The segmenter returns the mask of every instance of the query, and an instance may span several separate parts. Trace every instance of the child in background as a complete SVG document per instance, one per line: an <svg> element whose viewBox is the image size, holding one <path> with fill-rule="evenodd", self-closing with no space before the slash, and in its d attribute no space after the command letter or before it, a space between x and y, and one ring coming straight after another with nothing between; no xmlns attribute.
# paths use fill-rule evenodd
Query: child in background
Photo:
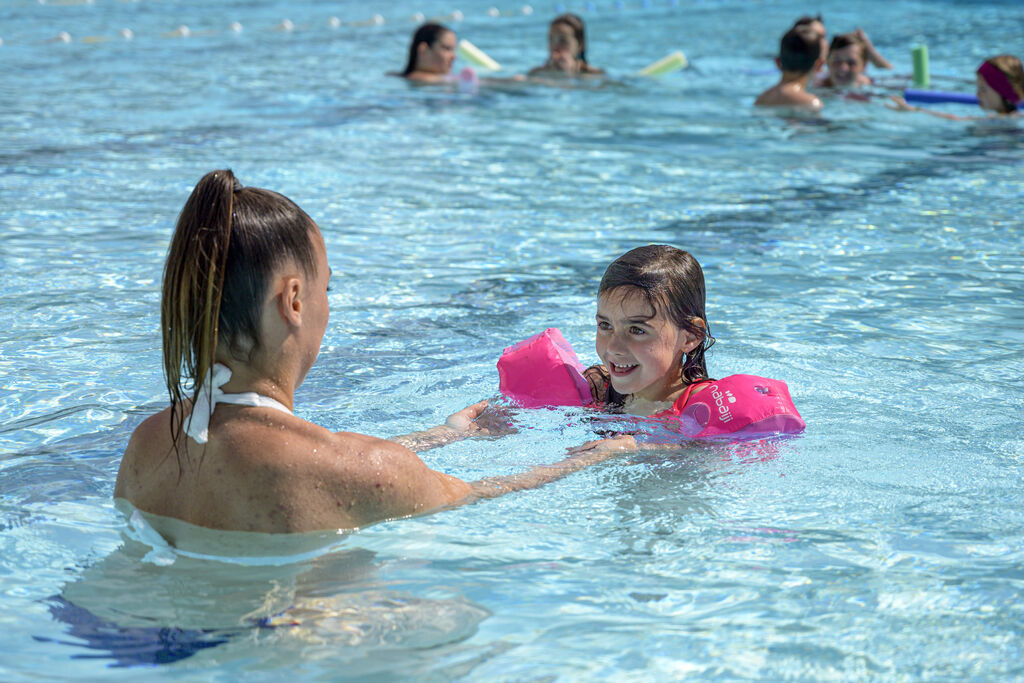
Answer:
<svg viewBox="0 0 1024 683"><path fill-rule="evenodd" d="M891 69L892 65L886 58L879 53L864 30L858 27L852 32L844 35L851 36L864 47L864 59L876 67L882 69ZM810 28L819 34L823 43L823 57L827 57L830 53L830 45L827 38L827 31L824 24L823 18L820 14L815 16L803 16L794 23L793 28L804 26Z"/></svg>
<svg viewBox="0 0 1024 683"><path fill-rule="evenodd" d="M979 66L976 79L977 93L979 107L984 111L992 112L991 117L1019 116L1018 108L1024 103L1024 68L1020 59L1011 55L999 55L988 59ZM919 111L938 117L953 120L977 120L989 117L963 117L910 105L902 96L889 96L896 105L892 108L902 111Z"/></svg>
<svg viewBox="0 0 1024 683"><path fill-rule="evenodd" d="M780 42L780 53L775 61L782 74L779 83L760 94L755 101L755 106L780 107L813 111L819 111L822 107L820 99L806 91L808 83L821 66L824 60L823 36L810 25L794 26L785 34Z"/></svg>
<svg viewBox="0 0 1024 683"><path fill-rule="evenodd" d="M599 76L605 74L604 70L590 66L585 55L586 46L584 22L577 14L567 13L558 16L551 22L548 35L549 57L545 64L530 70L529 76L557 74L573 77L593 75Z"/></svg>
<svg viewBox="0 0 1024 683"><path fill-rule="evenodd" d="M867 47L854 32L835 36L828 48L826 64L827 68L827 75L816 84L821 87L836 88L854 88L871 84L872 80L865 72L867 65Z"/></svg>

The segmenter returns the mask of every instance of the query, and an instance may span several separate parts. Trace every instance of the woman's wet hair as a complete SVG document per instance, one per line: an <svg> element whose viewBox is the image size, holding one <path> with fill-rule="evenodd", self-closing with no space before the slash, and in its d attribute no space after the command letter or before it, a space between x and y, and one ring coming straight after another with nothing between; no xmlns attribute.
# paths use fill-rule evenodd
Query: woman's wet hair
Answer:
<svg viewBox="0 0 1024 683"><path fill-rule="evenodd" d="M451 32L451 29L441 24L434 22L429 22L422 25L415 31L410 45L407 63L404 69L401 73L402 76L407 76L416 70L417 59L418 55L418 46L422 43L426 43L429 47L433 47L437 41L444 33Z"/></svg>
<svg viewBox="0 0 1024 683"><path fill-rule="evenodd" d="M163 278L161 320L165 379L172 405L171 428L176 448L185 399L198 393L214 363L218 348L239 360L249 362L261 347L260 328L263 305L271 275L280 264L293 261L312 277L317 272L316 253L312 237L317 228L313 220L291 200L273 191L242 186L229 169L206 173L193 190L181 212L170 244Z"/></svg>
<svg viewBox="0 0 1024 683"><path fill-rule="evenodd" d="M572 30L575 38L580 47L580 52L575 57L585 64L587 63L585 52L586 44L584 23L581 17L573 13L565 13L556 17L551 23L549 29L559 24L567 26Z"/></svg>
<svg viewBox="0 0 1024 683"><path fill-rule="evenodd" d="M1024 101L1024 69L1021 59L1009 54L1003 54L987 59L983 62L999 70L1006 78L1018 98L1018 102ZM1002 96L1002 113L1011 113L1017 110L1018 105Z"/></svg>
<svg viewBox="0 0 1024 683"><path fill-rule="evenodd" d="M705 311L706 295L704 276L700 265L690 253L668 245L650 245L636 248L619 257L606 270L599 286L598 297L617 291L623 294L636 293L643 297L652 309L652 316L659 312L676 326L698 337L701 341L691 352L684 354L680 368L681 378L688 384L708 378L705 353L714 343Z"/></svg>

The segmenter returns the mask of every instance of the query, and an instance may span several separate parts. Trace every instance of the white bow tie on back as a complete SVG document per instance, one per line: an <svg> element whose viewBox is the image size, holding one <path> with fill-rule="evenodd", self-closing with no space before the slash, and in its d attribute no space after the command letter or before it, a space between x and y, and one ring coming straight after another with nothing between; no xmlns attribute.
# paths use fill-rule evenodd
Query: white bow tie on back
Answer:
<svg viewBox="0 0 1024 683"><path fill-rule="evenodd" d="M207 373L201 390L194 400L193 409L186 426L185 433L198 443L203 444L209 440L209 422L217 403L223 403L276 409L292 415L292 411L275 399L253 392L246 392L229 394L222 391L221 387L230 380L232 373L228 367L216 362Z"/></svg>

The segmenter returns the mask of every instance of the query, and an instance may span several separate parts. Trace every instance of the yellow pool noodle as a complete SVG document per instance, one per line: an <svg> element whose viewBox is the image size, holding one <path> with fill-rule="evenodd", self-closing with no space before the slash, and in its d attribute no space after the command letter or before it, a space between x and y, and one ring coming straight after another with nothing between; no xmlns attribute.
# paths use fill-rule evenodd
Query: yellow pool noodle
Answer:
<svg viewBox="0 0 1024 683"><path fill-rule="evenodd" d="M494 71L500 70L501 66L489 56L466 39L461 39L457 46L458 54L468 61L478 66Z"/></svg>
<svg viewBox="0 0 1024 683"><path fill-rule="evenodd" d="M646 76L660 76L688 66L687 59L681 51L677 51L651 64L637 72L637 75Z"/></svg>

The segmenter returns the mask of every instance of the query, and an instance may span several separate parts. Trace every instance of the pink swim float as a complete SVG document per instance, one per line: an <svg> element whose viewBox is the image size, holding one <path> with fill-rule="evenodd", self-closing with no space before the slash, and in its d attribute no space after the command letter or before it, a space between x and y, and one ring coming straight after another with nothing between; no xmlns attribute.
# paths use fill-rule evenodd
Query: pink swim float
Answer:
<svg viewBox="0 0 1024 683"><path fill-rule="evenodd" d="M650 419L665 421L668 428L686 437L698 439L724 437L746 439L776 434L795 434L804 431L806 425L793 403L785 382L752 375L736 374L717 380L708 380L690 385L669 409L655 414Z"/></svg>
<svg viewBox="0 0 1024 683"><path fill-rule="evenodd" d="M749 439L778 434L796 434L802 432L806 425L793 403L786 382L752 375L738 374L715 380L707 380L690 385L671 407L648 418L637 418L634 423L640 431L639 440L650 442L664 442L681 438L698 439ZM589 384L582 374L585 368L557 328L549 329L505 349L497 364L501 393L526 409L548 406L580 406L594 403Z"/></svg>
<svg viewBox="0 0 1024 683"><path fill-rule="evenodd" d="M589 384L583 376L584 368L572 347L557 328L548 328L542 332L505 349L497 363L500 392L522 407L533 408L548 406L578 406L590 404L592 400Z"/></svg>

